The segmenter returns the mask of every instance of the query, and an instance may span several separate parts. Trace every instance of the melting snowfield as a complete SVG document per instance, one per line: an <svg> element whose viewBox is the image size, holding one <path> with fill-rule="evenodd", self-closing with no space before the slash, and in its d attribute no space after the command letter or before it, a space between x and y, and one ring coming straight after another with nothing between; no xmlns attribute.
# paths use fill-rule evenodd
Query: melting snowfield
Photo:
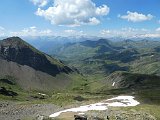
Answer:
<svg viewBox="0 0 160 120"><path fill-rule="evenodd" d="M58 117L61 113L70 112L85 112L93 110L101 111L109 109L108 108L108 106L119 107L124 107L135 106L141 103L137 102L139 101L134 100L134 97L132 96L119 96L114 98L113 98L97 103L88 105L82 106L75 108L68 109L61 111L55 113L50 115L49 117L53 117L51 118Z"/></svg>

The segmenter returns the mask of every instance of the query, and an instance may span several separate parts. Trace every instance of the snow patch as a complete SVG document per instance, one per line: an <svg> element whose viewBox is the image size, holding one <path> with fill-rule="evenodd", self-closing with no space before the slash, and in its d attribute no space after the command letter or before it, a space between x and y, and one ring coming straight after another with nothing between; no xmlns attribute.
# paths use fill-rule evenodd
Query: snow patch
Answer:
<svg viewBox="0 0 160 120"><path fill-rule="evenodd" d="M82 106L75 108L68 109L61 111L55 113L50 115L49 117L53 117L51 118L58 117L61 113L70 112L85 112L93 110L99 111L103 111L108 109L108 106L119 107L124 107L135 106L141 103L137 102L139 101L134 100L134 97L132 96L120 96L106 100L105 101L93 104Z"/></svg>
<svg viewBox="0 0 160 120"><path fill-rule="evenodd" d="M70 112L85 112L93 110L99 110L99 111L103 110L107 110L107 106L103 105L103 103L95 103L97 104L92 104L84 106L82 106L75 108L67 109L53 114L48 117L56 117L60 115L61 113Z"/></svg>
<svg viewBox="0 0 160 120"><path fill-rule="evenodd" d="M134 97L132 96L117 96L119 97L112 98L107 100L107 102L112 101L117 101L115 102L109 103L108 106L122 107L135 106L141 103L137 102L139 101L134 100Z"/></svg>
<svg viewBox="0 0 160 120"><path fill-rule="evenodd" d="M114 87L115 86L115 82L113 82L112 86Z"/></svg>
<svg viewBox="0 0 160 120"><path fill-rule="evenodd" d="M78 113L78 115L85 115L85 113Z"/></svg>
<svg viewBox="0 0 160 120"><path fill-rule="evenodd" d="M38 95L47 96L47 95L42 93L38 93Z"/></svg>

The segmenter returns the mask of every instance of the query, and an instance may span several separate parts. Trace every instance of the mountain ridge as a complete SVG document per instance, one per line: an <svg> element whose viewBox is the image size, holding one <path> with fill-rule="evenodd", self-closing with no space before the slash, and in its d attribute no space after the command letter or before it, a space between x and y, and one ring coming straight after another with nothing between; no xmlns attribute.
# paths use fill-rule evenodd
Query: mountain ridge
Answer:
<svg viewBox="0 0 160 120"><path fill-rule="evenodd" d="M72 79L73 81L72 74L77 73L69 67L64 64L60 61L46 54L41 52L29 44L18 37L11 37L0 41L0 77L2 78L6 76L10 76L14 78L16 83L18 83L23 89L30 90L42 90L48 91L56 89L56 90L60 89L64 89L71 84Z"/></svg>
<svg viewBox="0 0 160 120"><path fill-rule="evenodd" d="M54 59L55 62L53 62L58 64L52 64L50 63L52 62L47 59L54 60L51 57L43 53L42 53L27 43L21 39L17 37L12 37L10 38L5 39L1 41L0 42L0 50L1 59L7 60L10 61L17 62L19 64L23 65L27 65L37 70L45 72L53 76L54 76L60 72L68 73L72 71L69 67L65 66L59 61Z"/></svg>

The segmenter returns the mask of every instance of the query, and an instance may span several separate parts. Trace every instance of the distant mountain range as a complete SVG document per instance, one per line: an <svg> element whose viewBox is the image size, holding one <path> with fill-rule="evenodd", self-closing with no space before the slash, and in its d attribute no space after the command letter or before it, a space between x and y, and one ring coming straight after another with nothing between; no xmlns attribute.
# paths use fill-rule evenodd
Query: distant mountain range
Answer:
<svg viewBox="0 0 160 120"><path fill-rule="evenodd" d="M39 50L44 52L50 54L54 53L58 48L63 46L67 44L68 43L76 43L85 41L89 40L92 41L96 41L100 39L108 39L110 41L115 42L119 42L123 41L122 42L131 39L129 40L138 41L144 40L153 41L160 41L160 38L148 38L150 37L144 38L135 37L133 38L129 38L117 37L105 38L93 36L70 36L66 37L58 36L40 36L42 37L38 36L37 37L35 36L31 37L27 36L29 37L21 37L36 48L39 49ZM3 38L5 38L4 36Z"/></svg>
<svg viewBox="0 0 160 120"><path fill-rule="evenodd" d="M68 65L77 67L82 73L86 73L86 74L90 73L92 74L98 72L106 74L110 74L112 72L121 70L123 71L127 71L140 73L155 74L160 75L159 68L154 67L154 66L159 64L159 60L158 60L160 56L158 51L160 46L160 41L144 40L137 41L129 39L121 41L114 42L107 39L100 39L98 40L88 40L80 42L68 43L66 43L57 47L51 47L54 49L50 54L67 63L68 63ZM149 66L147 70L145 66Z"/></svg>
<svg viewBox="0 0 160 120"><path fill-rule="evenodd" d="M64 37L60 36L44 36L40 37L36 36L38 37L21 37L24 39L29 43L38 49L46 53L49 53L50 54L57 50L57 48L59 48L61 46L67 44L65 43L70 43L81 42L87 40L96 40L100 38L98 37L93 37L77 36Z"/></svg>

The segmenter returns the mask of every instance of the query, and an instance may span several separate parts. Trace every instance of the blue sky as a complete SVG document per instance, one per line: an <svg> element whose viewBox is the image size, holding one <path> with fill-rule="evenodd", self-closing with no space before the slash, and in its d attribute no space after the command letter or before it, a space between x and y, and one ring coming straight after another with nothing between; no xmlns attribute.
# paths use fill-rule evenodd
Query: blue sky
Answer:
<svg viewBox="0 0 160 120"><path fill-rule="evenodd" d="M61 36L84 35L91 36L101 36L106 37L123 36L128 37L132 36L149 37L160 37L160 14L159 16L160 10L160 0L1 0L0 9L0 36L49 36L51 35L56 36L60 35Z"/></svg>

